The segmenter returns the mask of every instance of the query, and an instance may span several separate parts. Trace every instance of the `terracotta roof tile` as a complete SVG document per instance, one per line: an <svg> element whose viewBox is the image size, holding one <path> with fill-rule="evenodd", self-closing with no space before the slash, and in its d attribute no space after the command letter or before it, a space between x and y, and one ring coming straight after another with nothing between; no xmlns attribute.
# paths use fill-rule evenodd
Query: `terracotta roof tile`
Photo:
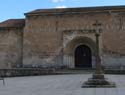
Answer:
<svg viewBox="0 0 125 95"><path fill-rule="evenodd" d="M25 23L25 19L9 19L0 23L0 28L13 28L24 27Z"/></svg>

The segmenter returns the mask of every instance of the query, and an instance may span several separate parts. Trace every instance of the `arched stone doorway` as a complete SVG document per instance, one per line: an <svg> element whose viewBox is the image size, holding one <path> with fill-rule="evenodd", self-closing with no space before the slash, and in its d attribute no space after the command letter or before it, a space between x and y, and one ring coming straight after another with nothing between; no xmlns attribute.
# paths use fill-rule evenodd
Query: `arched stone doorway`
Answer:
<svg viewBox="0 0 125 95"><path fill-rule="evenodd" d="M70 68L81 68L79 67L84 68L95 68L95 59L96 49L96 45L94 39L90 38L92 37L81 36L77 36L75 37L71 40L65 45L64 44L63 55L63 64ZM79 48L83 48L83 50L85 50L87 54L89 54L90 57L87 58L90 60L88 67L87 64L83 64L85 65L81 64L84 66L79 66L75 64L77 64L75 56L77 56L78 58L77 59L80 60L81 58L79 59L79 55L81 54L78 53L78 57L76 54L75 52L77 52L77 48L79 52L80 51L81 51ZM87 63L89 62L84 62Z"/></svg>
<svg viewBox="0 0 125 95"><path fill-rule="evenodd" d="M80 45L76 47L75 52L75 56L74 54L75 60L75 68L92 68L92 56L91 49L86 45Z"/></svg>

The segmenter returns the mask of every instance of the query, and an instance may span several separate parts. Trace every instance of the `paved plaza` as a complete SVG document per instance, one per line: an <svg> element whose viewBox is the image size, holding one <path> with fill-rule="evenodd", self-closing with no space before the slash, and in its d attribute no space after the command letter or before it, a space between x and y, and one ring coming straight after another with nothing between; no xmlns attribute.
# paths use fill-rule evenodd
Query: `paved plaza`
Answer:
<svg viewBox="0 0 125 95"><path fill-rule="evenodd" d="M106 77L114 82L116 82L117 87L115 88L81 88L82 83L88 79L90 76L91 78L91 74L74 74L68 75L69 74L65 75L54 75L38 76L24 77L6 78L5 81L5 86L3 86L2 81L1 79L0 82L0 95L125 95L125 75L106 75Z"/></svg>

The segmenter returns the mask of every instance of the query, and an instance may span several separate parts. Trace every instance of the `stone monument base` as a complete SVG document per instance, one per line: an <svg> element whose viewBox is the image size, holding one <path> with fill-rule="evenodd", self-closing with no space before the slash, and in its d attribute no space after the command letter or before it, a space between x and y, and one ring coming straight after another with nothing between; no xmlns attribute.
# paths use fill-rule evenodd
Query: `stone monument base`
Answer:
<svg viewBox="0 0 125 95"><path fill-rule="evenodd" d="M105 78L103 74L93 74L92 78L89 78L88 81L84 82L82 86L82 88L93 88L91 87L103 88L106 87L104 88L108 87L106 88L111 87L116 87L115 83L114 82L110 82Z"/></svg>

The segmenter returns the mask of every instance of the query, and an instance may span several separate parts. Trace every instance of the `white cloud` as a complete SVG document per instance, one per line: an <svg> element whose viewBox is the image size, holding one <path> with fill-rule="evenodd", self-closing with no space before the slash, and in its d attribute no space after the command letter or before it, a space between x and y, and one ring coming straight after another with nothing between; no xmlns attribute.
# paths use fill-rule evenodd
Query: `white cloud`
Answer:
<svg viewBox="0 0 125 95"><path fill-rule="evenodd" d="M56 3L65 1L63 0L52 0L52 2Z"/></svg>
<svg viewBox="0 0 125 95"><path fill-rule="evenodd" d="M63 5L62 6L58 6L55 8L67 8L67 7Z"/></svg>

